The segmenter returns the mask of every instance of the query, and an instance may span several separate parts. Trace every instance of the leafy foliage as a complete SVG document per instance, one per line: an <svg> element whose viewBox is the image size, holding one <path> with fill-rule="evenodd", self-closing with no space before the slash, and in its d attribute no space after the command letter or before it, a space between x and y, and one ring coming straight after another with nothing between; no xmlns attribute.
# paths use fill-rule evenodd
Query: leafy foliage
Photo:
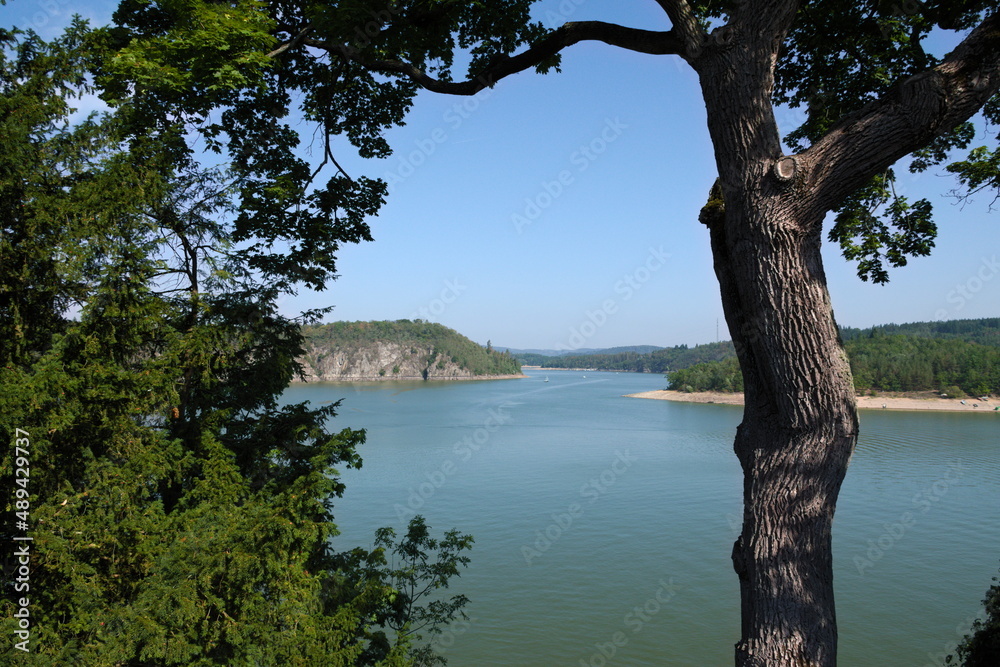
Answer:
<svg viewBox="0 0 1000 667"><path fill-rule="evenodd" d="M965 393L974 396L1000 394L1000 348L957 340L946 340L894 335L875 335L850 341L846 346L857 391L936 391L956 387Z"/></svg>
<svg viewBox="0 0 1000 667"><path fill-rule="evenodd" d="M286 289L294 280L318 290L331 277L339 243L372 239L365 219L378 212L387 190L384 181L349 175L336 160L333 144L345 138L363 158L387 157L391 152L382 132L403 122L417 89L411 81L370 71L343 57L317 57L317 44L333 45L375 58L400 53L420 69L449 80L457 55L473 68L543 36L543 28L529 18L530 0L508 0L492 3L359 0L332 3L318 2L240 0L220 4L211 0L159 1L123 0L114 16L115 26L102 31L101 40L117 52L98 69L105 99L118 103L135 136L150 135L170 142L176 156L193 154L185 138L200 134L211 150L228 155L238 199L234 236L245 262ZM311 151L322 160L315 170L301 156L301 140L297 127L302 117L318 129ZM335 170L325 183L314 182L327 164ZM275 243L285 245L285 253L270 252ZM188 135L172 124L180 118Z"/></svg>
<svg viewBox="0 0 1000 667"><path fill-rule="evenodd" d="M866 329L842 327L840 331L842 339L846 341L878 335L901 335L949 340L958 340L996 346L1000 346L1000 318L984 318L978 319L921 322L901 324L885 324Z"/></svg>
<svg viewBox="0 0 1000 667"><path fill-rule="evenodd" d="M531 0L507 0L493 3L356 0L347 3L240 0L232 3L123 0L104 38L120 50L103 69L108 99L129 100L135 122L148 130L172 116L186 119L218 152L227 152L239 177L241 224L255 227L264 219L286 217L316 235L319 220L334 210L357 238L369 239L363 217L377 211L385 194L384 182L349 177L334 158L333 141L344 136L364 158L389 156L384 130L403 121L418 88L410 78L378 66L366 67L358 63L399 62L440 81L451 82L458 64L466 64L469 79L551 34L530 16ZM891 94L900 81L939 63L944 55L927 50L927 38L935 31L966 31L978 23L993 4L985 0L830 1L803 4L787 38L775 71L774 104L804 110L804 120L784 140L795 151L802 150L866 104ZM894 192L895 173L889 169L840 204L830 237L857 266L861 279L886 283L889 267L905 266L907 258L929 254L937 234L928 200L910 201ZM946 168L957 176L966 193L992 189L1000 195L996 150L980 145ZM317 154L338 171L324 186L305 188L318 175L293 153L300 138L287 118L293 105L321 131ZM911 157L910 170L921 171L946 162L958 151L969 149L976 135L972 122L936 137ZM337 244L328 238L324 248L295 246L282 270L301 264L311 286L330 270L322 260ZM704 30L728 22L738 3L708 0L690 3ZM984 107L983 121L1000 124L1000 95ZM559 69L559 51L540 56L535 70ZM262 269L271 267L262 257L254 257Z"/></svg>
<svg viewBox="0 0 1000 667"><path fill-rule="evenodd" d="M885 0L868 0L860 2L804 3L789 34L775 73L774 104L804 109L804 121L784 138L793 151L803 150L867 104L890 95L903 79L939 64L944 55L927 50L927 37L934 31L966 31L980 22L993 3L980 0L938 0L889 2ZM889 280L888 267L904 267L908 257L926 256L933 247L937 229L931 220L931 204L926 200L911 202L895 193L895 172L891 170L879 175L837 207L835 222L828 239L839 244L846 259L857 262L859 278L883 284ZM984 146L971 150L967 159L948 165L947 170L957 175L968 193L993 188L1000 194L995 153ZM966 123L937 137L911 157L910 171L923 171L952 159L955 151L969 148L975 137L974 124ZM734 3L713 1L694 3L705 21L726 20L734 9ZM990 124L1000 124L1000 96L995 96L984 110L983 120Z"/></svg>
<svg viewBox="0 0 1000 667"><path fill-rule="evenodd" d="M963 667L988 667L997 664L1000 659L1000 579L994 576L993 581L997 582L987 590L983 603L986 614L986 619L977 619L973 624L971 634L965 636L957 648L956 653L947 657L946 663L959 665Z"/></svg>
<svg viewBox="0 0 1000 667"><path fill-rule="evenodd" d="M94 119L86 119L67 132L55 132L53 125L71 112L72 94L82 94L89 54L83 48L86 29L77 21L50 49L35 35L0 29L0 149L5 159L0 162L0 223L3 233L0 239L0 325L11 334L0 338L0 364L21 363L38 355L61 329L60 313L71 305L93 271L86 255L74 251L55 257L50 251L56 243L69 250L90 236L90 245L100 244L93 218L64 214L80 204L80 198L97 196L88 169L100 160L106 144Z"/></svg>
<svg viewBox="0 0 1000 667"><path fill-rule="evenodd" d="M890 280L885 263L895 267L906 266L908 257L930 255L938 229L932 220L932 205L924 198L910 205L907 198L896 194L893 187L895 179L894 172L890 170L883 175L877 177L865 188L853 196L839 209L829 236L830 240L839 243L846 259L858 262L858 274L861 279L883 284Z"/></svg>
<svg viewBox="0 0 1000 667"><path fill-rule="evenodd" d="M389 608L378 618L381 625L393 631L405 641L414 643L423 639L422 632L435 636L442 632L442 627L456 618L469 619L462 610L469 601L464 594L443 598L437 592L449 587L450 578L460 575L460 568L468 565L471 559L462 553L472 548L473 538L454 530L446 532L442 540L432 538L423 517L417 515L408 524L406 535L397 542L394 529L387 527L377 531L374 551L363 555L365 577L371 580L389 582L394 591ZM435 654L431 645L426 644L412 652L418 665L444 664L446 659ZM432 598L425 605L417 604L426 598ZM389 642L383 635L382 641Z"/></svg>
<svg viewBox="0 0 1000 667"><path fill-rule="evenodd" d="M184 140L196 129L214 150L229 154L238 191L235 238L249 265L284 290L299 282L317 287L333 274L332 259L342 238L368 239L364 218L379 209L385 184L348 176L333 157L333 140L344 137L364 157L384 157L390 152L382 131L402 121L417 87L403 72L450 82L456 63L468 62L471 79L488 63L510 62L517 50L544 40L547 30L530 20L529 0L510 0L489 3L415 0L318 2L237 0L220 4L211 0L125 0L104 40L121 50L101 71L110 98L122 102L134 134L172 142L175 157L190 155ZM779 53L771 103L806 109L805 122L785 139L793 151L808 145L873 102L905 93L899 82L940 62L941 56L924 49L932 30L967 31L996 7L988 0L933 0L909 2L827 0L801 4ZM883 172L845 199L827 204L838 213L831 237L858 266L861 277L884 283L890 267L931 251L935 233L928 201L911 202L894 194L892 172ZM320 130L319 155L338 170L325 184L313 184L315 173L294 152L300 137L286 118L293 104ZM996 182L995 149L975 147L966 160L950 167L964 187L993 187ZM927 135L928 146L915 156L911 168L930 169L972 146L967 126L943 138ZM725 0L692 1L702 28L726 23L735 11L756 6ZM558 51L547 51L529 65L542 72L558 65ZM997 123L1000 100L996 97L984 108L984 120ZM287 254L271 253L274 244L287 244ZM385 67L387 61L398 61L404 68ZM331 218L341 227L329 235ZM178 131L176 118L188 124Z"/></svg>
<svg viewBox="0 0 1000 667"><path fill-rule="evenodd" d="M411 664L412 637L402 633L387 641L373 618L397 617L395 582L334 550L333 502L344 490L337 470L360 465L364 431L329 429L337 405L318 408L280 401L303 349L300 322L278 314L277 299L295 285L324 276L291 267L266 240L280 234L310 245L309 228L282 227L288 219L272 220L254 236L231 205L232 178L222 170L200 170L166 141L133 137L128 115L88 118L72 125L71 96L89 92L86 75L101 46L79 21L63 37L48 45L31 33L3 31L0 58L0 206L5 213L0 230L0 432L9 444L17 433L29 433L31 558L30 589L17 590L6 577L1 602L4 632L13 638L15 601L30 598L32 656L37 664L121 665ZM13 495L4 498L4 543L25 530L14 523ZM14 489L14 447L3 450L0 483ZM316 247L357 239L334 225ZM8 641L0 651L7 662L24 656ZM443 574L421 569L414 581L456 574L457 565ZM408 547L438 546L426 537ZM448 616L446 608L430 619L431 625ZM422 606L406 609L426 621Z"/></svg>
<svg viewBox="0 0 1000 667"><path fill-rule="evenodd" d="M725 392L743 392L743 378L737 358L733 357L722 361L694 365L688 368L675 371L668 375L669 382L668 389L687 392L702 391Z"/></svg>
<svg viewBox="0 0 1000 667"><path fill-rule="evenodd" d="M983 191L993 190L995 192L993 202L1000 196L1000 151L992 150L985 146L981 146L970 151L967 159L953 163L947 166L947 171L956 175L963 186L972 194Z"/></svg>

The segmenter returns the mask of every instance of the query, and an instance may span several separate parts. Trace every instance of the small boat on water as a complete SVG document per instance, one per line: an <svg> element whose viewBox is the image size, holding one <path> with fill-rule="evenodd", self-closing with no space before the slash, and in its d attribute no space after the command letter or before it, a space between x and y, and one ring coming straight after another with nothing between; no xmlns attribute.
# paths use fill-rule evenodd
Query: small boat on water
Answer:
<svg viewBox="0 0 1000 667"><path fill-rule="evenodd" d="M549 382L549 378L546 376L544 380L545 383Z"/></svg>

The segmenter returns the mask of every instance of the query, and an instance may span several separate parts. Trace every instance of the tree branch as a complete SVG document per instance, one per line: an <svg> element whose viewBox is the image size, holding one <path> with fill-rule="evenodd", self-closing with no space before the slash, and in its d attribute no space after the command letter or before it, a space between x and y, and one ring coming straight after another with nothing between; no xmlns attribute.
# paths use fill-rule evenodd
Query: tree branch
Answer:
<svg viewBox="0 0 1000 667"><path fill-rule="evenodd" d="M370 70L403 75L429 91L457 95L472 95L495 84L500 79L538 65L565 48L582 41L598 41L642 53L657 55L682 55L685 47L674 31L658 32L625 27L600 21L567 22L518 55L497 57L473 79L460 82L452 82L436 79L413 65L399 61L372 58L350 45L303 38L302 43L340 55Z"/></svg>
<svg viewBox="0 0 1000 667"><path fill-rule="evenodd" d="M705 34L699 25L692 8L687 0L657 0L658 4L663 8L670 18L672 25L672 31L676 31L678 38L685 48L684 59L691 60L696 58L701 54L702 45L705 39Z"/></svg>
<svg viewBox="0 0 1000 667"><path fill-rule="evenodd" d="M266 58L273 58L294 47L301 43L302 41L312 29L312 24L308 24L289 40L285 42L274 50L267 54Z"/></svg>
<svg viewBox="0 0 1000 667"><path fill-rule="evenodd" d="M846 117L797 159L807 167L808 181L815 184L816 203L827 209L832 208L877 173L973 116L1000 88L1000 11L989 16L938 65L903 80L881 98Z"/></svg>

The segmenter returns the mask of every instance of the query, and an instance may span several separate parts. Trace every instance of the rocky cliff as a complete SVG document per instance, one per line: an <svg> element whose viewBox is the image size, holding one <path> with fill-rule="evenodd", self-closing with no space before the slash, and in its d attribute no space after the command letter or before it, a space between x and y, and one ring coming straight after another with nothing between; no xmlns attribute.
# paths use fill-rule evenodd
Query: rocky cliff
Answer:
<svg viewBox="0 0 1000 667"><path fill-rule="evenodd" d="M508 377L520 377L520 365L509 355L482 348L458 333L436 324L420 322L382 322L335 323L305 329L306 353L299 360L305 371L306 379L312 381L444 380Z"/></svg>
<svg viewBox="0 0 1000 667"><path fill-rule="evenodd" d="M301 360L308 380L327 381L430 379L469 379L475 377L471 372L460 367L450 358L442 359L442 355L434 352L432 348L417 348L390 342L379 341L353 350L330 350L318 345L309 345L305 357Z"/></svg>

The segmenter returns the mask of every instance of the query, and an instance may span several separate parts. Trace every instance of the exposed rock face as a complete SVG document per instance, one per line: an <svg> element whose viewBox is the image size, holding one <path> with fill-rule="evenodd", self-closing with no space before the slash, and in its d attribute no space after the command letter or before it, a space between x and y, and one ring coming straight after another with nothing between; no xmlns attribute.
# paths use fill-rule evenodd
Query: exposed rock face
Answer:
<svg viewBox="0 0 1000 667"><path fill-rule="evenodd" d="M460 367L449 357L434 352L433 348L413 346L390 342L381 341L353 349L331 349L307 343L305 356L299 360L305 370L307 380L318 381L410 380L431 379L469 379L475 377L469 370Z"/></svg>

